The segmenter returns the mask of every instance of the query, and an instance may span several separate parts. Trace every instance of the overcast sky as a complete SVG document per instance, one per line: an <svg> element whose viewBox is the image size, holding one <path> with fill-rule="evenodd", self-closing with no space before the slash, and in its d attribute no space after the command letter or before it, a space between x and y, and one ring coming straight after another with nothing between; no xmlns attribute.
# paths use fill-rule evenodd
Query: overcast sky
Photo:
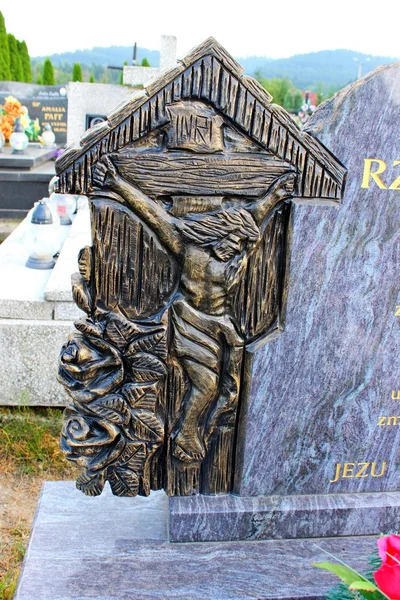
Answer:
<svg viewBox="0 0 400 600"><path fill-rule="evenodd" d="M178 57L182 57L192 48L212 34L235 57L254 55L276 58L328 49L348 49L373 55L400 57L400 39L399 30L400 2L396 0L337 0L330 2L326 0L248 0L244 1L192 0L101 0L22 0L6 3L1 7L8 31L27 42L31 56L45 55L97 46L130 45L137 41L139 46L158 50L160 34L178 36Z"/></svg>

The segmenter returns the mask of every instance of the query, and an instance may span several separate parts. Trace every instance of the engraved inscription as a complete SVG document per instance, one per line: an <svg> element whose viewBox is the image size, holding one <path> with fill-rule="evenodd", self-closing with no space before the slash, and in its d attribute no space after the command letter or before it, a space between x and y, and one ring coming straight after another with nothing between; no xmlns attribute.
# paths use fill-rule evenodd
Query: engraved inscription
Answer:
<svg viewBox="0 0 400 600"><path fill-rule="evenodd" d="M400 416L380 416L378 421L377 426L385 426L396 425L400 425Z"/></svg>
<svg viewBox="0 0 400 600"><path fill-rule="evenodd" d="M392 390L391 395L392 400L400 400L400 390Z"/></svg>
<svg viewBox="0 0 400 600"><path fill-rule="evenodd" d="M335 467L334 478L329 483L336 483L339 479L372 477L377 478L383 476L387 470L387 463L383 461L378 474L377 469L377 462L363 462L353 463L349 462L347 463L337 463Z"/></svg>
<svg viewBox="0 0 400 600"><path fill-rule="evenodd" d="M380 189L400 190L400 176L397 177L387 186L380 176L386 171L387 165L384 160L376 158L364 159L364 168L361 186L361 188L370 188L372 182ZM393 160L393 167L400 165L400 160Z"/></svg>

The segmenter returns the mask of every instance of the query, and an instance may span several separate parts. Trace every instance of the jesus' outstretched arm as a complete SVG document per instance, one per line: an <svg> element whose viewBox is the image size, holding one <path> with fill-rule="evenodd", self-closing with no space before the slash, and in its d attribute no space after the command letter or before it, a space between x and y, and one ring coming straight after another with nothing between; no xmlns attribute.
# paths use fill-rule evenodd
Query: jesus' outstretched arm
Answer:
<svg viewBox="0 0 400 600"><path fill-rule="evenodd" d="M296 175L293 171L285 174L275 181L268 190L265 196L255 202L247 208L251 213L257 224L261 228L263 224L274 211L284 202L293 196L294 187Z"/></svg>
<svg viewBox="0 0 400 600"><path fill-rule="evenodd" d="M179 231L175 225L176 219L169 214L161 205L147 196L137 187L125 180L119 175L115 166L108 157L104 157L95 167L93 173L93 181L96 187L101 189L105 187L110 189L120 195L138 217L144 221L159 238L162 243L175 255L180 254L182 250L182 243Z"/></svg>

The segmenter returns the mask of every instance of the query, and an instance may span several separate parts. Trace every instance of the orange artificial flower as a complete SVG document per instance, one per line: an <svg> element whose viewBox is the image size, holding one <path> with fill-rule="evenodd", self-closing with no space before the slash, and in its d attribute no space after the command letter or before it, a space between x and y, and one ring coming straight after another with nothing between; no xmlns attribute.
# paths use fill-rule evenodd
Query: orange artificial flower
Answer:
<svg viewBox="0 0 400 600"><path fill-rule="evenodd" d="M0 118L0 128L7 142L9 139L13 131L13 127L14 119L12 116L8 115L1 115Z"/></svg>
<svg viewBox="0 0 400 600"><path fill-rule="evenodd" d="M23 113L22 109L21 104L17 99L12 96L7 96L9 97L5 98L5 103L3 108L5 112L15 118L21 116Z"/></svg>

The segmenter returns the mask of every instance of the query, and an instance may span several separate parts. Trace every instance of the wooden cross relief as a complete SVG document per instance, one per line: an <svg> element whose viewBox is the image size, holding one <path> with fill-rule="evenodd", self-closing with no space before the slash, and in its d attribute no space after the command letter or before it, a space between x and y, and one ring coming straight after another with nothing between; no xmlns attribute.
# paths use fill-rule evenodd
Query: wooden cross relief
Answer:
<svg viewBox="0 0 400 600"><path fill-rule="evenodd" d="M74 300L87 315L75 324L76 331L62 348L58 376L72 399L66 410L61 445L68 458L83 468L76 485L88 495L100 494L107 479L114 494L123 496L148 495L151 490L164 488L169 495L230 493L236 466L235 453L245 373L245 356L283 329L291 219L291 200L332 204L340 202L346 170L316 139L301 131L286 112L271 103L271 96L254 80L242 75L242 69L212 37L183 60L180 65L149 85L143 94L120 106L102 123L86 132L79 147L70 147L57 162L58 192L88 194L91 208L92 246L83 248L78 259L80 272L72 277Z"/></svg>

